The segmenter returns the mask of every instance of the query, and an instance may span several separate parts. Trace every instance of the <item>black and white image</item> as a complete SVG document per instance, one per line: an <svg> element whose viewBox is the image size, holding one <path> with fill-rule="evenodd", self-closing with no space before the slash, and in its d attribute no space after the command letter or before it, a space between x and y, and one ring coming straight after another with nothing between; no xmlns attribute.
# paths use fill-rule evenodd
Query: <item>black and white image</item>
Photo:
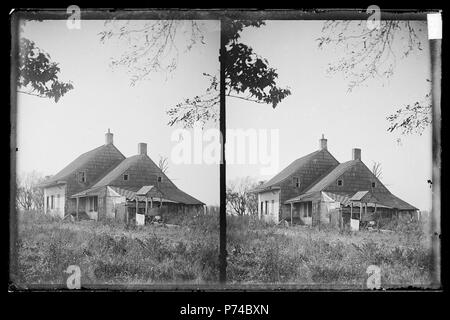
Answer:
<svg viewBox="0 0 450 320"><path fill-rule="evenodd" d="M95 289L128 290L215 289L362 290L411 288L421 290L440 289L440 128L441 16L439 11L394 13L372 6L361 11L343 10L306 11L292 10L134 10L110 12L73 6L62 10L18 10L12 13L12 74L11 119L15 125L11 137L12 162L11 217L13 221L9 285L15 290Z"/></svg>

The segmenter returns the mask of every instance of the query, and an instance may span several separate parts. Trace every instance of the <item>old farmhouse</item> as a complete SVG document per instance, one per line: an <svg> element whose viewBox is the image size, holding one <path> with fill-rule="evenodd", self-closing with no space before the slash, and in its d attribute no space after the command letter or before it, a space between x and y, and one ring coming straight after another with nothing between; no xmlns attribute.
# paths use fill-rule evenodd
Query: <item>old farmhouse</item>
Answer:
<svg viewBox="0 0 450 320"><path fill-rule="evenodd" d="M44 212L63 217L70 215L77 216L81 214L94 220L113 219L126 222L137 218L136 213L149 216L158 215L162 212L181 213L194 210L202 213L204 204L176 187L175 185L147 155L147 143L138 143L138 154L127 158L113 145L113 134L107 130L105 144L81 155L59 172L41 185L44 191Z"/></svg>
<svg viewBox="0 0 450 320"><path fill-rule="evenodd" d="M284 219L292 223L311 225L330 224L341 227L346 224L359 228L360 222L374 221L378 219L403 216L414 217L418 209L395 196L381 182L361 160L361 150L356 148L352 150L352 160L340 164L327 149L327 140L322 136L319 142L319 150L297 159L270 180L260 185L255 191L258 196L258 215L260 219L277 223Z"/></svg>

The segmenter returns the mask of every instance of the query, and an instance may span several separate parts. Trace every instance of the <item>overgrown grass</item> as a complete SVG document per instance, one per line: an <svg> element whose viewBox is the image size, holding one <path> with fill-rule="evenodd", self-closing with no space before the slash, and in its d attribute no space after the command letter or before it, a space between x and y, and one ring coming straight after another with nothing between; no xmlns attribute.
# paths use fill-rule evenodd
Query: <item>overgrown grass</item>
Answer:
<svg viewBox="0 0 450 320"><path fill-rule="evenodd" d="M287 227L268 225L252 217L228 217L227 243L229 255L227 273L229 282L236 284L276 284L280 283L300 285L305 287L333 289L333 288L365 289L368 276L366 272L368 266L377 264L381 269L381 283L383 288L406 287L410 286L423 287L430 285L431 252L429 238L420 224L414 223L398 225L395 231L387 233L363 231L357 232L340 232L336 230L322 227L321 229L301 226Z"/></svg>
<svg viewBox="0 0 450 320"><path fill-rule="evenodd" d="M20 287L52 286L65 287L67 276L65 271L69 265L78 265L82 271L81 284L85 287L107 284L127 285L138 284L204 284L215 283L218 278L218 230L218 217L201 215L189 220L188 224L170 228L150 225L135 227L112 222L96 222L90 221L70 222L31 212L24 212L19 214L19 236L17 240L17 256L18 270L14 283Z"/></svg>
<svg viewBox="0 0 450 320"><path fill-rule="evenodd" d="M69 265L78 265L82 271L81 279L82 287L92 287L115 284L128 286L135 284L157 285L162 284L213 284L218 282L218 253L219 221L217 215L195 214L172 218L171 223L179 225L170 228L151 225L135 227L113 222L94 222L90 221L70 222L31 212L24 212L19 215L19 235L16 243L18 268L13 282L21 288L45 286L65 287L67 275L65 271ZM251 217L227 217L227 279L230 284L291 284L312 288L366 288L367 266L376 265L381 268L381 283L383 288L408 287L427 287L430 283L431 253L429 235L423 227L417 223L397 224L392 232L375 232L361 231L356 233L325 228L310 228L301 226L287 227L271 225Z"/></svg>

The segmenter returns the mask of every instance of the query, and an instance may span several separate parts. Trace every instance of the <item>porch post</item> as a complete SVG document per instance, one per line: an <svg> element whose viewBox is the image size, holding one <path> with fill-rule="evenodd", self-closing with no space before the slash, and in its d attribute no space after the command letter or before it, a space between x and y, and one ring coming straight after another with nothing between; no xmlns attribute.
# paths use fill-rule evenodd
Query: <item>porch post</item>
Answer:
<svg viewBox="0 0 450 320"><path fill-rule="evenodd" d="M148 213L148 199L146 196L145 200L146 198L145 203L145 215L149 214Z"/></svg>
<svg viewBox="0 0 450 320"><path fill-rule="evenodd" d="M376 213L377 213L377 205L375 202L374 217L378 218L377 219L377 227L379 230L379 218Z"/></svg>
<svg viewBox="0 0 450 320"><path fill-rule="evenodd" d="M138 200L136 196L136 216L138 213Z"/></svg>
<svg viewBox="0 0 450 320"><path fill-rule="evenodd" d="M150 207L152 210L153 206L153 199L151 196L150 201L151 201L150 203Z"/></svg>
<svg viewBox="0 0 450 320"><path fill-rule="evenodd" d="M76 217L78 221L79 215L78 216L79 211L79 197L77 197L76 200Z"/></svg>
<svg viewBox="0 0 450 320"><path fill-rule="evenodd" d="M362 210L363 204L364 203L360 202L360 207L359 220L361 220L362 214Z"/></svg>
<svg viewBox="0 0 450 320"><path fill-rule="evenodd" d="M350 219L352 219L353 206L353 202L351 202L350 210L351 208L350 213Z"/></svg>
<svg viewBox="0 0 450 320"><path fill-rule="evenodd" d="M291 211L290 209L291 219L291 226L293 226L293 204L291 201L291 209L290 207Z"/></svg>

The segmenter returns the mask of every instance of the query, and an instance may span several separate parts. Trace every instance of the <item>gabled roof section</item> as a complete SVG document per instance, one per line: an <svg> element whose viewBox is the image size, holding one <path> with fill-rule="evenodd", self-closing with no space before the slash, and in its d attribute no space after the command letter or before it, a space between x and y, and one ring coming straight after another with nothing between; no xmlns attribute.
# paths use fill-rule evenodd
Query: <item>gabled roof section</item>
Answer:
<svg viewBox="0 0 450 320"><path fill-rule="evenodd" d="M257 187L255 191L267 189L272 188L278 186L282 182L287 179L296 172L311 161L312 161L321 157L322 153L327 153L334 159L335 159L327 149L321 149L323 150L318 150L298 159L294 161L284 169L268 181Z"/></svg>
<svg viewBox="0 0 450 320"><path fill-rule="evenodd" d="M154 186L163 193L165 199L180 203L189 204L205 204L189 195L176 187L176 186L161 170L145 153L127 158L124 160L101 179L96 184L92 186L93 189L98 187L111 186L117 187L128 190L135 193L145 186ZM126 172L130 175L129 180L123 182L122 175ZM158 176L163 177L161 182L156 181Z"/></svg>
<svg viewBox="0 0 450 320"><path fill-rule="evenodd" d="M106 153L112 153L110 152L118 153L125 160L125 156L112 144L107 144L98 147L87 152L82 154L70 163L60 171L48 180L39 185L43 187L49 186L63 182L69 176L77 171L90 161L96 158L96 157L100 157Z"/></svg>
<svg viewBox="0 0 450 320"><path fill-rule="evenodd" d="M344 173L349 169L361 161L359 160L351 160L340 164L326 173L321 177L319 178L317 182L313 183L304 193L310 193L322 191L324 189L332 183Z"/></svg>
<svg viewBox="0 0 450 320"><path fill-rule="evenodd" d="M106 186L110 185L117 179L128 169L134 165L138 165L138 162L141 156L140 155L136 155L125 159L121 162L114 168L110 171L91 187L94 188Z"/></svg>

